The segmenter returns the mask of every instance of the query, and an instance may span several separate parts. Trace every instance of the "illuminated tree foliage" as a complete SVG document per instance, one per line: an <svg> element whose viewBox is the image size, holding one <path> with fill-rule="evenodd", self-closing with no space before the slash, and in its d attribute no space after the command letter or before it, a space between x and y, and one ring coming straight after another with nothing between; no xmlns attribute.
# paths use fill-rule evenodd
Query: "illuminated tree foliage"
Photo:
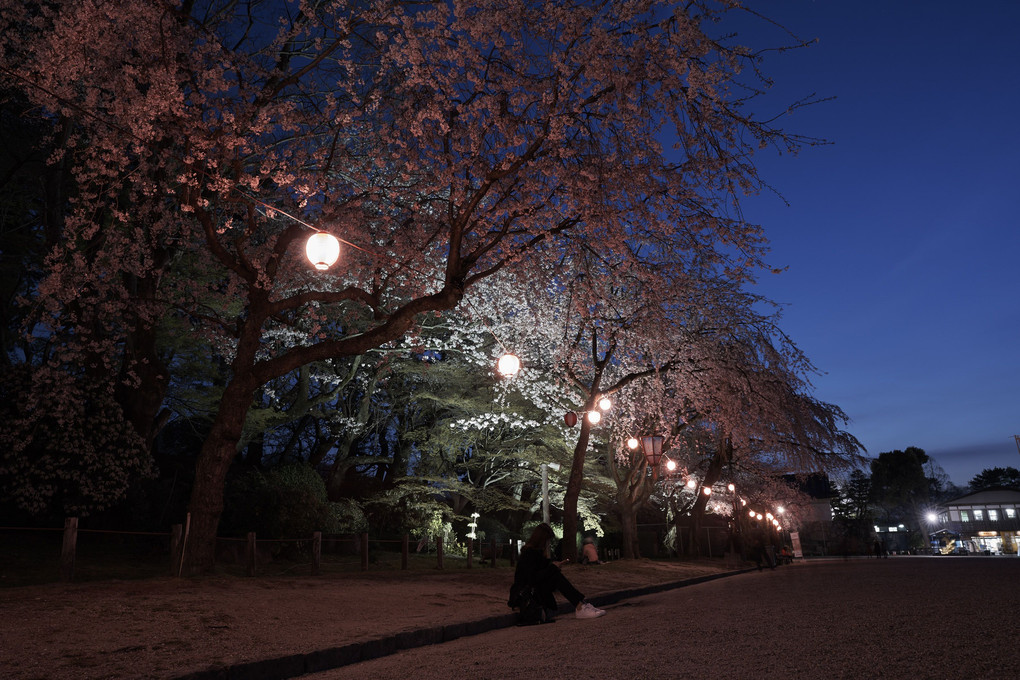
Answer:
<svg viewBox="0 0 1020 680"><path fill-rule="evenodd" d="M454 308L470 288L498 271L534 286L560 267L579 268L594 251L647 296L675 282L653 265L667 260L743 283L762 266L763 236L733 207L736 194L761 188L749 155L770 143L788 151L802 142L753 118L744 105L758 90L755 53L713 38L717 18L738 8L727 2L591 2L431 3L383 1L73 0L55 3L2 0L0 12L0 87L22 92L37 123L47 127L48 162L66 167L75 195L59 203L31 320L41 358L110 377L123 412L144 442L151 442L165 416L162 409L173 368L158 340L171 320L202 338L209 364L223 369L211 427L198 461L191 498L193 570L211 565L226 475L242 441L247 414L261 387L314 362L359 355L401 339L428 312ZM299 257L309 225L333 232L348 243L336 271L315 273Z"/></svg>

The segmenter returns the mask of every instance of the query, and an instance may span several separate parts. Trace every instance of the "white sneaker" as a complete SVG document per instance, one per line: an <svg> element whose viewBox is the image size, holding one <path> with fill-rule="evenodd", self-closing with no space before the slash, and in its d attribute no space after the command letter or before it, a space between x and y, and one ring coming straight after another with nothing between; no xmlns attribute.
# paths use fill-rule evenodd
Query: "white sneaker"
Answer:
<svg viewBox="0 0 1020 680"><path fill-rule="evenodd" d="M576 619L591 619L600 617L606 614L605 610L598 609L589 603L585 602L578 606L575 610Z"/></svg>

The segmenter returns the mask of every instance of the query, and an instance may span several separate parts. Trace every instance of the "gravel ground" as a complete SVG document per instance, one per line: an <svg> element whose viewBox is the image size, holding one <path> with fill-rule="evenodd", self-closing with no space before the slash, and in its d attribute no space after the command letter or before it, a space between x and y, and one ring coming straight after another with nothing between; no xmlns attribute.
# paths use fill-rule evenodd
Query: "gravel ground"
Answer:
<svg viewBox="0 0 1020 680"><path fill-rule="evenodd" d="M190 674L218 677L221 671L233 678L268 672L267 667L237 670L240 666L369 642L389 636L511 615L505 603L514 572L506 562L497 568L483 567L467 570L385 570L315 577L164 579L95 582L0 588L0 680L86 680L116 678L176 678ZM564 572L588 596L718 574L740 566L719 560L702 562L637 560L622 560L594 567L567 565Z"/></svg>
<svg viewBox="0 0 1020 680"><path fill-rule="evenodd" d="M1016 617L1020 609L1020 559L1013 557L897 557L881 560L867 559L811 561L773 570L757 571L609 605L607 615L594 621L562 617L550 625L503 629L438 645L424 647L318 674L302 676L307 680L439 678L505 679L522 678L870 678L1011 679L1020 677L1020 644Z"/></svg>

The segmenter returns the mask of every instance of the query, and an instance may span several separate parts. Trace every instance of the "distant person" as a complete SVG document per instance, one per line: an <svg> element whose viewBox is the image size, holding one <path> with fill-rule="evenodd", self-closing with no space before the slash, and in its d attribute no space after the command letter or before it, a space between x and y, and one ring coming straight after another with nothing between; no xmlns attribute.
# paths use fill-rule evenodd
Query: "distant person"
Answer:
<svg viewBox="0 0 1020 680"><path fill-rule="evenodd" d="M886 557L884 547L880 540L876 540L874 544L874 553L876 558L881 558Z"/></svg>
<svg viewBox="0 0 1020 680"><path fill-rule="evenodd" d="M769 555L762 537L755 537L752 553L758 569L760 572L764 565L774 569L775 565L774 561Z"/></svg>
<svg viewBox="0 0 1020 680"><path fill-rule="evenodd" d="M535 528L523 547L516 567L510 602L514 602L514 594L528 587L534 588L536 595L549 615L548 620L556 609L554 591L559 591L575 608L575 617L581 619L597 618L605 615L605 611L597 608L585 601L584 595L575 588L561 572L560 566L569 560L555 562L550 558L551 543L554 536L552 529L547 523L541 523Z"/></svg>
<svg viewBox="0 0 1020 680"><path fill-rule="evenodd" d="M587 565L596 565L601 564L593 537L587 537L583 540L582 553L580 563Z"/></svg>

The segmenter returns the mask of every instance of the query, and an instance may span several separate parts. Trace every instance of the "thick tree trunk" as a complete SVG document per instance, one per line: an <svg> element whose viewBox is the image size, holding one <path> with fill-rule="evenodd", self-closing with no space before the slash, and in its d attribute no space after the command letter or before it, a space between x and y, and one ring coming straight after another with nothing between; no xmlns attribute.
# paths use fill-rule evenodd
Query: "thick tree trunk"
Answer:
<svg viewBox="0 0 1020 680"><path fill-rule="evenodd" d="M229 382L221 400L216 420L204 443L196 464L196 474L189 504L191 519L190 532L186 548L187 572L192 575L208 570L213 566L218 525L223 508L224 486L227 473L237 453L237 444L240 439L245 417L254 395L254 388L246 382L234 381Z"/></svg>
<svg viewBox="0 0 1020 680"><path fill-rule="evenodd" d="M622 542L622 557L628 559L635 559L640 557L640 552L637 528L637 509L630 499L628 494L625 490L617 494L620 511Z"/></svg>
<svg viewBox="0 0 1020 680"><path fill-rule="evenodd" d="M124 413L125 419L131 423L137 433L144 441L147 450L151 453L156 436L168 418L168 413L161 409L169 382L169 372L161 361L156 348L156 331L150 327L146 326L135 331L129 335L116 391L116 398Z"/></svg>
<svg viewBox="0 0 1020 680"><path fill-rule="evenodd" d="M591 424L586 416L587 412L593 409L596 401L595 396L590 396L584 406L584 412L579 419L580 433L574 452L568 484L565 490L564 505L563 538L561 557L576 562L577 558L578 501L583 481L583 475L587 449L590 438ZM596 396L597 390L593 389L591 394Z"/></svg>
<svg viewBox="0 0 1020 680"><path fill-rule="evenodd" d="M190 535L185 548L187 572L195 575L213 567L219 521L223 510L225 480L230 467L238 452L248 411L260 382L253 378L253 369L259 345L261 324L264 316L260 311L264 304L264 295L249 303L250 315L240 333L234 360L231 366L231 378L227 383L220 400L215 420L196 461L196 473L188 508L191 516Z"/></svg>
<svg viewBox="0 0 1020 680"><path fill-rule="evenodd" d="M607 452L607 458L612 476L616 485L616 498L622 536L622 557L629 559L640 558L640 550L637 527L637 513L647 500L651 492L647 474L647 467L644 463L642 455L631 456L630 467L623 470L618 466L612 452Z"/></svg>

